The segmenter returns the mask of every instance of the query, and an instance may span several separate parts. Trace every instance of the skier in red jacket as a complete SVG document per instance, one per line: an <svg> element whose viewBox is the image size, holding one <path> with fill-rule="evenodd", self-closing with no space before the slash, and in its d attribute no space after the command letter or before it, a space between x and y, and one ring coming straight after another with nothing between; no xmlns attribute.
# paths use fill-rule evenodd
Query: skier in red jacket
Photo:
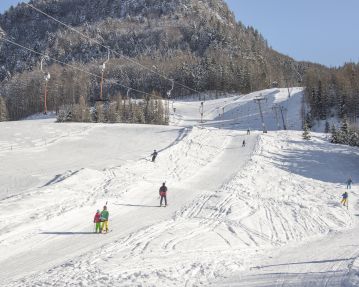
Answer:
<svg viewBox="0 0 359 287"><path fill-rule="evenodd" d="M94 217L94 222L96 225L95 229L95 233L101 233L101 215L100 210L97 210L97 211Z"/></svg>

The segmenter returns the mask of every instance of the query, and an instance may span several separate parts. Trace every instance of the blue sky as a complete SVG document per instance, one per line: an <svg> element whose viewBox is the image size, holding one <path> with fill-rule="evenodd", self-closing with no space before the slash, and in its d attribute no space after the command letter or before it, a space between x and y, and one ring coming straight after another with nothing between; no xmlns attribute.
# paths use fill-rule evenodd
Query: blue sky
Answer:
<svg viewBox="0 0 359 287"><path fill-rule="evenodd" d="M358 10L359 12L359 0L244 0L226 0L229 6L235 13L238 20L259 30L268 41L273 48L280 52L293 57L298 60L306 60L332 66L342 65L346 61L359 61L359 39L358 35L359 21ZM17 4L21 0L0 0L0 12L2 12L11 6Z"/></svg>

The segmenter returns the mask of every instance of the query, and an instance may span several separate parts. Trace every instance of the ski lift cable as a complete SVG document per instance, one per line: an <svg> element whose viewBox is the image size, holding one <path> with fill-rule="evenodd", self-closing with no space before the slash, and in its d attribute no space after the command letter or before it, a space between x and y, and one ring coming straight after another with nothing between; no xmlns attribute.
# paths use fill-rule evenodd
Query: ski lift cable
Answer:
<svg viewBox="0 0 359 287"><path fill-rule="evenodd" d="M59 20L36 7L31 4L24 2L24 4L42 14L60 24L64 26L72 31L93 42L99 45L104 48L108 49L118 56L123 58L132 63L138 65L147 70L169 81L173 81L177 85L187 89L187 90L192 91L196 93L200 93L198 91L183 84L179 82L176 82L171 79L163 74L156 71L122 54L106 46L99 41L95 39L88 36L67 24Z"/></svg>
<svg viewBox="0 0 359 287"><path fill-rule="evenodd" d="M51 60L55 62L71 68L82 72L97 78L101 78L101 76L88 71L82 69L78 67L64 62L49 56L40 52L38 52L30 48L24 46L11 40L4 37L1 40L16 46L22 48L35 54L39 55L43 57L46 57ZM131 88L125 85L113 80L107 79L103 79L106 81L112 84L114 84L122 87L128 89L130 88L132 90L145 95L151 96L151 94L145 92L137 89Z"/></svg>

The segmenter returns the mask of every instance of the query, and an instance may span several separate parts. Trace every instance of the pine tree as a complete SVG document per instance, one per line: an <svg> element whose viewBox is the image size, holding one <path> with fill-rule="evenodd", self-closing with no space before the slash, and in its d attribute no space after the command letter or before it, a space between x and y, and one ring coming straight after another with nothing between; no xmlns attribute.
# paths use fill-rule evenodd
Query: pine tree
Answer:
<svg viewBox="0 0 359 287"><path fill-rule="evenodd" d="M305 119L305 123L306 123L309 129L311 129L313 126L313 117L311 113L306 113Z"/></svg>
<svg viewBox="0 0 359 287"><path fill-rule="evenodd" d="M346 116L344 116L342 121L341 130L344 134L348 134L349 130L349 124Z"/></svg>
<svg viewBox="0 0 359 287"><path fill-rule="evenodd" d="M325 132L327 135L330 131L330 125L328 121L326 121L325 124Z"/></svg>
<svg viewBox="0 0 359 287"><path fill-rule="evenodd" d="M346 116L344 116L341 127L340 132L341 136L340 143L345 144L349 144L349 139L350 135L349 124Z"/></svg>
<svg viewBox="0 0 359 287"><path fill-rule="evenodd" d="M110 104L108 111L108 122L111 123L116 123L117 121L117 103L114 103Z"/></svg>
<svg viewBox="0 0 359 287"><path fill-rule="evenodd" d="M72 117L72 110L71 106L67 105L61 107L57 116L57 122L69 122L73 120Z"/></svg>
<svg viewBox="0 0 359 287"><path fill-rule="evenodd" d="M142 106L140 103L136 105L135 113L136 121L141 124L145 123L144 107L143 103Z"/></svg>
<svg viewBox="0 0 359 287"><path fill-rule="evenodd" d="M116 102L115 122L120 123L118 122L122 122L123 118L123 108L124 110L122 96L120 95L118 95L115 102Z"/></svg>
<svg viewBox="0 0 359 287"><path fill-rule="evenodd" d="M359 146L359 133L353 129L350 130L349 140L348 144L351 146Z"/></svg>
<svg viewBox="0 0 359 287"><path fill-rule="evenodd" d="M71 108L72 114L72 121L77 122L82 122L81 113L80 105L78 104L74 104L74 106L73 104Z"/></svg>
<svg viewBox="0 0 359 287"><path fill-rule="evenodd" d="M96 106L96 111L97 121L98 123L102 123L106 122L106 118L104 105L100 103L97 103Z"/></svg>
<svg viewBox="0 0 359 287"><path fill-rule="evenodd" d="M90 114L89 109L86 103L84 96L81 96L79 99L79 107L81 115L81 121L84 122L89 122L90 120Z"/></svg>
<svg viewBox="0 0 359 287"><path fill-rule="evenodd" d="M334 124L333 124L331 128L331 142L335 144L338 144L339 142L339 134Z"/></svg>
<svg viewBox="0 0 359 287"><path fill-rule="evenodd" d="M3 121L7 121L8 119L8 113L6 103L4 98L0 96L0 122Z"/></svg>
<svg viewBox="0 0 359 287"><path fill-rule="evenodd" d="M310 140L311 139L310 130L307 123L305 123L303 129L303 136L302 134L303 139L308 140Z"/></svg>

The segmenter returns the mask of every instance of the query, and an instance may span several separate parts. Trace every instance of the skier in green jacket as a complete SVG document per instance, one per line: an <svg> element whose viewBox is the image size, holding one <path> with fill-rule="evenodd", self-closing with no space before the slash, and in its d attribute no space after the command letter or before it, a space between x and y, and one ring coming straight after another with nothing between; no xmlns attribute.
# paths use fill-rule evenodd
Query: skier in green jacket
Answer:
<svg viewBox="0 0 359 287"><path fill-rule="evenodd" d="M109 217L109 213L107 209L107 206L105 206L104 205L103 210L101 213L101 217L100 217L102 224L101 228L101 232L104 231L107 233L109 231L108 222Z"/></svg>

